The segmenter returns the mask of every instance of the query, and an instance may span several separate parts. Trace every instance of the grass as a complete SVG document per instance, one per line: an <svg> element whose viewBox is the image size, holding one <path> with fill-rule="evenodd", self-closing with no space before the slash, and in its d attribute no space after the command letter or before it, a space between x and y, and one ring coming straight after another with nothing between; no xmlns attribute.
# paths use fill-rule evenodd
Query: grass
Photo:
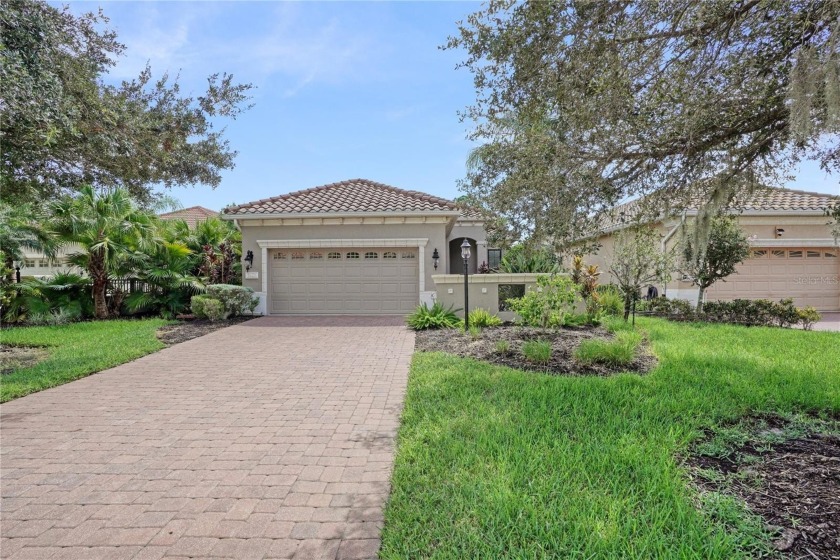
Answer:
<svg viewBox="0 0 840 560"><path fill-rule="evenodd" d="M721 495L697 495L679 459L707 430L729 425L746 415L757 413L840 415L840 334L705 324L672 323L656 319L639 319L659 359L659 366L647 375L622 374L606 378L549 376L523 372L439 353L417 354L413 360L383 536L381 558L475 559L480 558L695 558L728 559L756 557L768 553L768 537L761 524L736 501Z"/></svg>
<svg viewBox="0 0 840 560"><path fill-rule="evenodd" d="M6 329L0 333L0 342L6 345L44 347L49 355L44 360L34 365L16 370L0 378L0 402L5 402L28 394L59 385L132 360L165 347L156 337L156 330L168 322L158 319L121 320L86 322L57 326L29 327Z"/></svg>
<svg viewBox="0 0 840 560"><path fill-rule="evenodd" d="M631 364L636 357L638 349L642 341L642 336L638 332L623 330L615 333L615 338L611 340L597 339L584 340L575 351L575 358L584 363L600 363L615 366L626 366Z"/></svg>
<svg viewBox="0 0 840 560"><path fill-rule="evenodd" d="M524 358L530 362L543 364L550 362L552 351L551 344L547 341L528 341L523 344L521 350Z"/></svg>

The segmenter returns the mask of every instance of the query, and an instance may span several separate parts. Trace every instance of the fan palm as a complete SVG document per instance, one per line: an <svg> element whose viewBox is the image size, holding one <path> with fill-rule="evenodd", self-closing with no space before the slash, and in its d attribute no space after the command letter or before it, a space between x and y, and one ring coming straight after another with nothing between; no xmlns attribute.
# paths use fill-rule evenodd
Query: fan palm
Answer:
<svg viewBox="0 0 840 560"><path fill-rule="evenodd" d="M60 240L78 245L80 251L69 256L72 263L85 269L91 279L95 313L96 318L102 319L108 316L106 293L111 266L117 262L121 256L133 251L150 249L159 243L155 228L156 216L140 209L127 190L116 188L100 194L92 186L83 186L77 196L63 198L51 205L52 220L51 225Z"/></svg>
<svg viewBox="0 0 840 560"><path fill-rule="evenodd" d="M149 253L135 252L136 266L136 278L142 281L148 286L148 290L130 293L125 300L126 307L132 312L154 310L159 311L162 316L170 318L185 310L189 303L191 296L204 290L204 286L197 277L192 274L192 251L183 243L165 241Z"/></svg>
<svg viewBox="0 0 840 560"><path fill-rule="evenodd" d="M28 205L11 205L0 201L0 247L3 253L4 263L7 269L12 270L15 261L24 261L24 250L28 249L42 253L48 257L54 257L59 244L58 240L46 229L41 225L45 220L45 216L38 210ZM5 281L11 281L7 277Z"/></svg>

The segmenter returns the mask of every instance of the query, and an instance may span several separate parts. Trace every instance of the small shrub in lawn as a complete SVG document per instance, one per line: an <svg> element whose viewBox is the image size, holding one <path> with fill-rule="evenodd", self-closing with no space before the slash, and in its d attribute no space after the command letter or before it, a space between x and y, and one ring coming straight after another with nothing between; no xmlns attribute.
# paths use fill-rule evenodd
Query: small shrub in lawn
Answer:
<svg viewBox="0 0 840 560"><path fill-rule="evenodd" d="M475 340L479 339L481 335L482 330L479 326L473 325L471 324L469 328L469 333L472 339Z"/></svg>
<svg viewBox="0 0 840 560"><path fill-rule="evenodd" d="M550 361L552 353L551 344L547 341L528 341L522 345L522 353L526 360L540 364L546 364Z"/></svg>
<svg viewBox="0 0 840 560"><path fill-rule="evenodd" d="M593 339L584 341L580 344L575 353L575 358L582 363L597 363L615 366L626 366L633 362L642 339L641 335L634 331L618 331L614 340Z"/></svg>
<svg viewBox="0 0 840 560"><path fill-rule="evenodd" d="M223 317L225 319L229 317L243 314L247 309L251 309L255 298L253 290L247 287L227 284L215 284L207 286L206 291L207 295L212 298L221 302L224 310Z"/></svg>
<svg viewBox="0 0 840 560"><path fill-rule="evenodd" d="M502 320L497 316L484 309L478 308L469 312L469 323L471 327L476 326L480 328L494 327L502 325Z"/></svg>
<svg viewBox="0 0 840 560"><path fill-rule="evenodd" d="M814 324L822 318L820 314L812 305L805 308L797 310L799 322L802 326L804 330L811 330Z"/></svg>
<svg viewBox="0 0 840 560"><path fill-rule="evenodd" d="M456 314L456 310L451 307L445 309L440 302L435 302L430 308L425 302L417 307L413 313L406 317L406 322L409 327L414 330L438 329L443 328L457 328L462 322Z"/></svg>
<svg viewBox="0 0 840 560"><path fill-rule="evenodd" d="M497 353L506 355L510 353L510 342L507 340L498 340L495 345L495 349Z"/></svg>

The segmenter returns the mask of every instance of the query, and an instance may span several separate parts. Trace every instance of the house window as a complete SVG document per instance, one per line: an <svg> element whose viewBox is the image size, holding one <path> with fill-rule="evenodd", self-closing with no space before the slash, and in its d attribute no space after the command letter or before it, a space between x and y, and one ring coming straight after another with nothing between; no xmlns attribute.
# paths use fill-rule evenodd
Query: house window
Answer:
<svg viewBox="0 0 840 560"><path fill-rule="evenodd" d="M341 253L339 252L329 252L327 256L328 259L341 259Z"/></svg>
<svg viewBox="0 0 840 560"><path fill-rule="evenodd" d="M364 256L365 259L378 259L379 257L378 253L376 252L366 252Z"/></svg>
<svg viewBox="0 0 840 560"><path fill-rule="evenodd" d="M305 256L303 252L292 252L291 255L292 260L301 260L305 258Z"/></svg>
<svg viewBox="0 0 840 560"><path fill-rule="evenodd" d="M346 258L349 259L358 259L360 258L360 254L357 252L349 252L346 254Z"/></svg>
<svg viewBox="0 0 840 560"><path fill-rule="evenodd" d="M502 249L488 249L488 266L491 271L498 270L501 264L502 256Z"/></svg>
<svg viewBox="0 0 840 560"><path fill-rule="evenodd" d="M323 254L320 252L311 252L309 255L310 260L316 260L323 259Z"/></svg>
<svg viewBox="0 0 840 560"><path fill-rule="evenodd" d="M498 289L498 306L500 311L509 311L509 307L507 303L508 299L525 297L525 284L499 284Z"/></svg>
<svg viewBox="0 0 840 560"><path fill-rule="evenodd" d="M771 254L773 258L785 258L786 254L787 253L783 250L772 250Z"/></svg>
<svg viewBox="0 0 840 560"><path fill-rule="evenodd" d="M752 253L752 258L762 258L766 257L768 253L767 250L753 250Z"/></svg>
<svg viewBox="0 0 840 560"><path fill-rule="evenodd" d="M788 252L788 257L791 258L802 258L803 256L803 251L799 250L793 250Z"/></svg>
<svg viewBox="0 0 840 560"><path fill-rule="evenodd" d="M395 259L397 258L397 254L395 252L387 251L383 253L383 259Z"/></svg>
<svg viewBox="0 0 840 560"><path fill-rule="evenodd" d="M806 251L807 258L820 258L821 254L820 251L810 250Z"/></svg>
<svg viewBox="0 0 840 560"><path fill-rule="evenodd" d="M834 252L827 251L825 252L824 253L824 257L829 258L837 258L837 254Z"/></svg>
<svg viewBox="0 0 840 560"><path fill-rule="evenodd" d="M37 261L33 259L24 259L23 264L24 268L32 268L38 266L36 263L37 263Z"/></svg>
<svg viewBox="0 0 840 560"><path fill-rule="evenodd" d="M287 254L283 252L278 252L274 253L273 258L275 260L284 260L287 258Z"/></svg>
<svg viewBox="0 0 840 560"><path fill-rule="evenodd" d="M411 252L404 252L400 255L402 259L415 259L416 257L415 253Z"/></svg>

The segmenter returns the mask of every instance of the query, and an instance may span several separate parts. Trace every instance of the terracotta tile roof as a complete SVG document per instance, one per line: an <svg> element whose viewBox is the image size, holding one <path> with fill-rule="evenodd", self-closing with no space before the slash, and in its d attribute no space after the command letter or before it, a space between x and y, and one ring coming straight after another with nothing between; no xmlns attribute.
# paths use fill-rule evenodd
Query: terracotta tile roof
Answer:
<svg viewBox="0 0 840 560"><path fill-rule="evenodd" d="M444 212L463 211L453 201L416 191L405 190L366 179L351 179L243 204L226 208L223 213L230 215L284 214L303 213L309 214L326 213L375 213L386 212L405 213ZM474 211L468 210L462 214L471 218L481 218Z"/></svg>
<svg viewBox="0 0 840 560"><path fill-rule="evenodd" d="M771 212L822 212L827 208L840 202L840 196L813 192L773 187L761 187L740 200L736 199L731 206L732 212L739 212L743 211L752 213ZM654 195L650 195L645 199L639 199L630 201L617 206L605 215L602 230L620 228L626 224L635 223L640 215L644 216L641 221L649 221L669 212L657 206L654 200L649 198ZM687 209L689 214L698 210L698 204L692 204ZM649 201L653 204L644 204Z"/></svg>
<svg viewBox="0 0 840 560"><path fill-rule="evenodd" d="M183 219L188 225L191 228L195 227L196 223L200 221L203 221L210 217L215 217L219 215L219 212L205 208L201 206L195 206L165 213L159 215L160 218L166 220Z"/></svg>

